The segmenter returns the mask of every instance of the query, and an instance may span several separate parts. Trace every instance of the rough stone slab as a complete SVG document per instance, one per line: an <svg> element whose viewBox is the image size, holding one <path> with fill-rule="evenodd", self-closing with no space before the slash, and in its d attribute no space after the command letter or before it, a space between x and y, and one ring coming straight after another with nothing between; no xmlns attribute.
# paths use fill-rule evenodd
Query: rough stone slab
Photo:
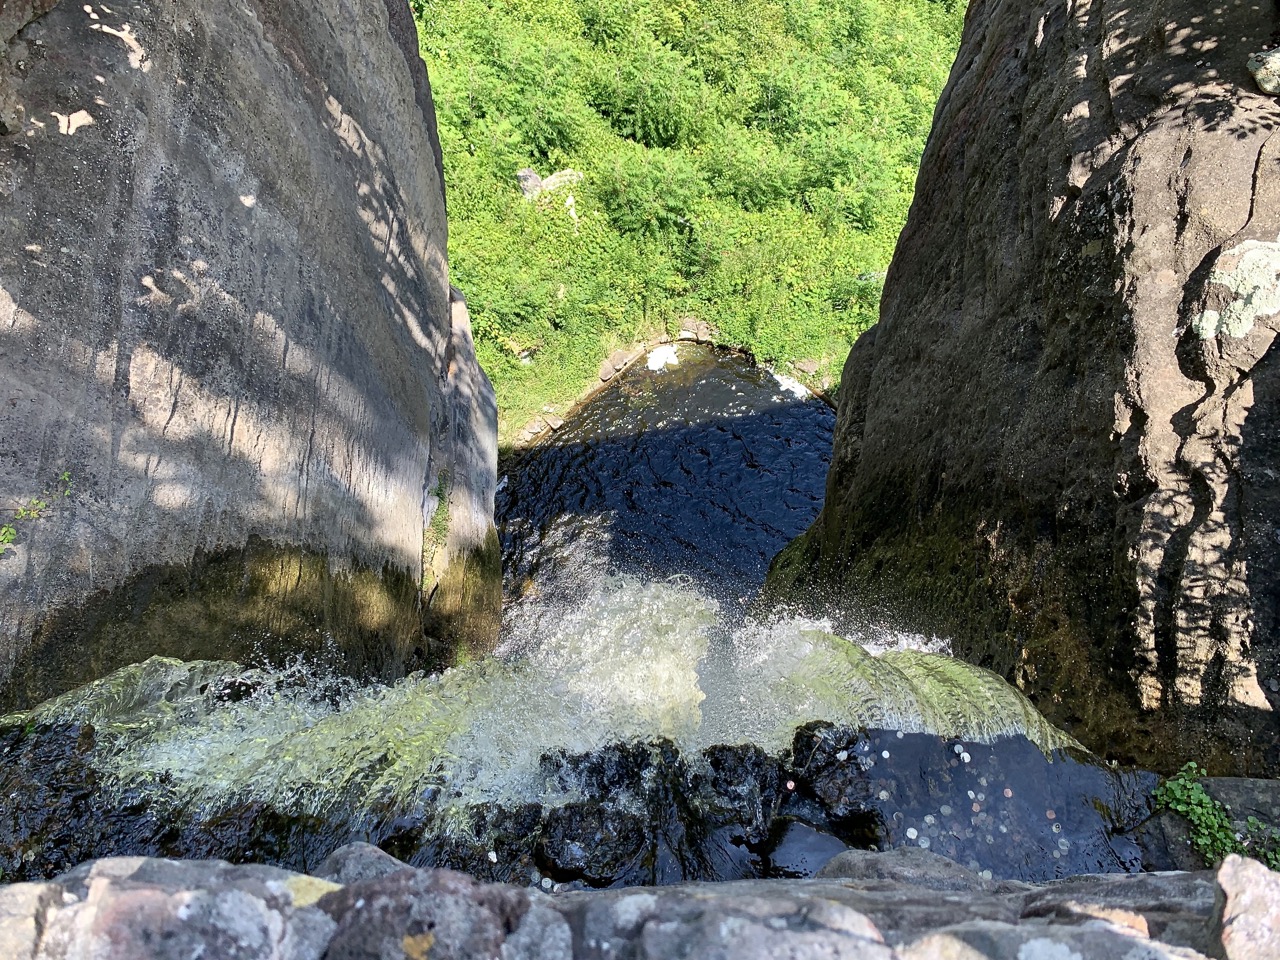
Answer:
<svg viewBox="0 0 1280 960"><path fill-rule="evenodd" d="M1230 854L1218 870L1217 881L1220 892L1216 906L1218 930L1224 955L1229 960L1273 960L1280 955L1280 876L1256 861Z"/></svg>
<svg viewBox="0 0 1280 960"><path fill-rule="evenodd" d="M845 872L866 876L802 880L757 880L550 894L501 884L483 884L455 871L412 869L363 844L343 848L320 873L361 878L345 886L267 866L125 857L88 862L50 883L0 887L0 956L26 960L187 960L198 956L250 960L505 960L764 960L768 958L894 960L1275 960L1280 926L1280 877L1256 862L1232 857L1215 873L1082 876L1044 885L978 883L963 887L958 877L927 858L889 854L844 859ZM887 862L879 869L869 862L878 856Z"/></svg>
<svg viewBox="0 0 1280 960"><path fill-rule="evenodd" d="M369 843L357 842L341 847L328 856L313 873L315 877L327 880L339 885L348 885L381 878L393 873L413 868Z"/></svg>
<svg viewBox="0 0 1280 960"><path fill-rule="evenodd" d="M1105 925L1072 927L1059 927L1005 924L996 922L972 922L934 932L899 949L900 960L1205 960L1204 955L1185 948L1168 946L1131 935L1125 930Z"/></svg>
<svg viewBox="0 0 1280 960"><path fill-rule="evenodd" d="M20 883L0 887L0 956L12 960L33 960L44 924L46 911L60 903L62 891L57 885L48 883Z"/></svg>
<svg viewBox="0 0 1280 960"><path fill-rule="evenodd" d="M924 849L905 847L882 853L860 850L847 850L836 856L818 871L816 879L888 880L925 889L944 891L971 891L988 893L1000 890L1031 890L1030 885L989 881L954 861Z"/></svg>

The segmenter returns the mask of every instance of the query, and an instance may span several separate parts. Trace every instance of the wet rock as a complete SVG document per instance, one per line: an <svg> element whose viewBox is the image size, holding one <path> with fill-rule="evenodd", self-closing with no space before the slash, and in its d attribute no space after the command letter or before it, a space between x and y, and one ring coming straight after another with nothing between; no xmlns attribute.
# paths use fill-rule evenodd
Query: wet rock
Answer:
<svg viewBox="0 0 1280 960"><path fill-rule="evenodd" d="M1131 835L1142 851L1143 870L1161 871L1178 870L1200 870L1207 866L1191 845L1189 826L1184 818L1170 811L1161 811L1134 829Z"/></svg>
<svg viewBox="0 0 1280 960"><path fill-rule="evenodd" d="M539 840L538 859L545 873L560 881L580 879L592 885L607 885L615 878L632 872L649 844L644 820L631 812L608 808L599 801L566 805L549 812Z"/></svg>
<svg viewBox="0 0 1280 960"><path fill-rule="evenodd" d="M1280 951L1280 876L1259 863L1233 854L1227 857L1217 872L1219 895L1216 905L1218 916L1216 928L1226 960L1273 960Z"/></svg>
<svg viewBox="0 0 1280 960"><path fill-rule="evenodd" d="M1170 811L1161 811L1137 827L1131 834L1142 851L1144 870L1198 870L1210 867L1190 844L1190 824L1181 816ZM1253 818L1266 825L1280 825L1280 793L1274 780L1252 778L1206 777L1198 780L1210 797L1225 806L1236 833L1248 834L1248 820Z"/></svg>
<svg viewBox="0 0 1280 960"><path fill-rule="evenodd" d="M328 856L314 872L314 876L341 885L347 885L380 878L405 869L410 866L369 843L357 842L343 846Z"/></svg>
<svg viewBox="0 0 1280 960"><path fill-rule="evenodd" d="M616 350L609 356L608 361L615 370L620 372L632 363L644 355L644 350L638 347L634 347L629 349L622 349Z"/></svg>

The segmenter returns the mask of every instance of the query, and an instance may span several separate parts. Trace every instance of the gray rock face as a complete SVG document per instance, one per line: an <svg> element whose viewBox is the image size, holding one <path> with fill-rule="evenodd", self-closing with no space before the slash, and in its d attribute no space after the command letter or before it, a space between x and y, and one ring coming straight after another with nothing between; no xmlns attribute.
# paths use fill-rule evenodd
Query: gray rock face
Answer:
<svg viewBox="0 0 1280 960"><path fill-rule="evenodd" d="M137 661L174 636L210 632L209 644L236 658L236 637L267 634L332 635L356 659L403 662L421 641L418 602L426 531L442 499L447 546L435 568L489 542L496 463L496 411L490 386L476 363L465 308L451 307L445 255L446 224L440 157L428 82L405 0L251 0L247 3L141 0L120 5L32 2L5 5L0 68L0 337L0 500L20 505L50 489L59 495L41 519L17 524L17 540L0 560L0 676L23 673L10 704L53 693L59 660L99 674L114 662L91 643L114 629L110 647ZM78 615L65 612L91 594L124 590ZM147 620L146 637L120 637L122 622ZM43 667L27 670L24 659L44 646ZM53 484L65 470L74 484L70 497ZM224 627L257 603L262 616Z"/></svg>
<svg viewBox="0 0 1280 960"><path fill-rule="evenodd" d="M809 587L874 606L909 628L951 635L956 652L1016 680L1048 715L1094 749L1161 767L1200 755L1221 773L1280 770L1280 527L1280 374L1274 346L1280 315L1280 105L1258 89L1246 63L1280 24L1274 4L1205 6L1192 0L1110 7L1093 0L1054 5L972 0L959 56L937 110L911 213L887 278L879 325L857 342L846 364L825 510L810 532L776 561L770 589L795 596Z"/></svg>
<svg viewBox="0 0 1280 960"><path fill-rule="evenodd" d="M235 957L237 960L1166 960L1274 958L1280 878L1254 861L1229 858L1217 873L1081 877L1042 886L988 883L935 855L867 854L840 880L834 863L823 879L724 883L550 894L504 885L480 885L465 874L403 867L380 873L387 865L358 846L339 857L347 865L377 861L379 869L345 886L265 866L232 866L219 861L162 861L128 857L87 862L52 883L0 886L0 950L20 960L175 960L194 956Z"/></svg>

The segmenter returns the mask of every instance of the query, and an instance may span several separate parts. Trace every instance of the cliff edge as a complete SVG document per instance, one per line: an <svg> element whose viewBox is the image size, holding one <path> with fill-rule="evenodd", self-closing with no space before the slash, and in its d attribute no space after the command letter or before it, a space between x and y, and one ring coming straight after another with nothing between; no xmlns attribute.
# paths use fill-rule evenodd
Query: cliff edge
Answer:
<svg viewBox="0 0 1280 960"><path fill-rule="evenodd" d="M0 707L26 704L155 652L252 660L306 649L351 672L394 675L423 661L424 552L437 580L449 557L496 550L491 518L496 466L496 410L491 387L475 359L464 303L451 295L447 277L445 200L430 89L406 0L167 0L98 4L21 0L5 5L0 20L0 432L0 494L12 532L0 563Z"/></svg>
<svg viewBox="0 0 1280 960"><path fill-rule="evenodd" d="M1280 17L1274 4L1131 3L971 1L958 60L937 108L909 219L888 275L879 324L857 342L843 371L835 453L824 511L812 529L775 561L769 588L776 595L815 595L952 637L957 653L1015 679L1045 713L1094 749L1166 769L1197 755L1222 772L1280 772L1280 473L1280 155L1280 101L1259 87L1248 64L1278 39Z"/></svg>

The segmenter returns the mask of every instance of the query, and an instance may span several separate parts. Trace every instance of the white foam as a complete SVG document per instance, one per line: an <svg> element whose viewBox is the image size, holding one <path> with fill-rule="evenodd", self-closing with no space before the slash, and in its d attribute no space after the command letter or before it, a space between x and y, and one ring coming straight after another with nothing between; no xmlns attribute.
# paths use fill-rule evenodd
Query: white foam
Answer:
<svg viewBox="0 0 1280 960"><path fill-rule="evenodd" d="M794 379L775 371L771 371L772 376L781 388L784 393L789 393L798 399L806 400L815 396L805 385Z"/></svg>
<svg viewBox="0 0 1280 960"><path fill-rule="evenodd" d="M665 344L657 347L649 353L647 361L648 369L655 372L660 372L668 366L675 366L679 364L679 359L674 344Z"/></svg>

